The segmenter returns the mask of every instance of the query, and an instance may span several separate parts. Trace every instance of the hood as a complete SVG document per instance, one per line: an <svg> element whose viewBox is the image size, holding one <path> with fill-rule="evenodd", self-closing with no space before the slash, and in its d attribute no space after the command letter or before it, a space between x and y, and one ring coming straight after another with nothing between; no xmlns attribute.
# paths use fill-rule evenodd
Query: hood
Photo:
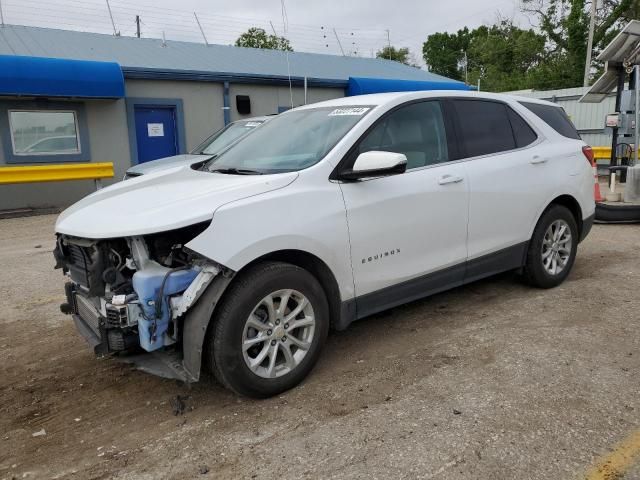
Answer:
<svg viewBox="0 0 640 480"><path fill-rule="evenodd" d="M127 174L145 175L152 172L156 172L165 169L180 166L189 166L195 163L210 159L214 155L197 155L183 154L175 156L163 158L139 164L129 168Z"/></svg>
<svg viewBox="0 0 640 480"><path fill-rule="evenodd" d="M112 185L91 194L62 212L56 223L55 232L78 237L96 239L135 236L171 230L212 219L215 210L225 204L285 187L297 178L297 172L268 175L234 175L196 171L188 167L175 167L152 173Z"/></svg>

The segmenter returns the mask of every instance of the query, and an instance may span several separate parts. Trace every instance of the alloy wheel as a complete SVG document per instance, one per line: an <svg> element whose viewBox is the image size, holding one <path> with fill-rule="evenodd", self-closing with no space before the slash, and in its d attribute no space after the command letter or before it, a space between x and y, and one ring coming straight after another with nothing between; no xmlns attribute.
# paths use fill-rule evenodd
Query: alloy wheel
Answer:
<svg viewBox="0 0 640 480"><path fill-rule="evenodd" d="M314 338L316 323L313 307L309 301L301 292L291 289L285 289L276 291L264 297L254 308L245 323L242 338L242 350L245 363L253 373L263 378L275 378L290 373L301 363L309 351Z"/></svg>
<svg viewBox="0 0 640 480"><path fill-rule="evenodd" d="M543 266L546 272L551 275L558 275L564 270L570 260L572 248L572 238L571 229L565 220L559 219L552 222L547 229L543 238L542 245L542 260Z"/></svg>

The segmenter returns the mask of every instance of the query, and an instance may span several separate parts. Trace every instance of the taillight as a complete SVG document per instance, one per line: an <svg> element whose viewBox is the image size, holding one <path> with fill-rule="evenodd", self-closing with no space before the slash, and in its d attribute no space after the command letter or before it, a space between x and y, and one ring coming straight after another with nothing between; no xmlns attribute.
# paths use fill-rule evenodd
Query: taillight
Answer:
<svg viewBox="0 0 640 480"><path fill-rule="evenodd" d="M583 145L582 150L583 153L590 165L594 166L594 154L593 150L591 146L584 146Z"/></svg>

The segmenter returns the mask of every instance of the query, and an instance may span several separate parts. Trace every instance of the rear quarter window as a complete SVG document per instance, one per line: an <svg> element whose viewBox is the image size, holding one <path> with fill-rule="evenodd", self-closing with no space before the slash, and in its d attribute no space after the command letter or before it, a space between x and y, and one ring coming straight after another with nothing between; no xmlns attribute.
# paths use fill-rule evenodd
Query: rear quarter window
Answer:
<svg viewBox="0 0 640 480"><path fill-rule="evenodd" d="M521 104L540 118L558 133L565 137L573 139L580 139L578 132L566 113L563 108L554 106L527 102L520 102Z"/></svg>
<svg viewBox="0 0 640 480"><path fill-rule="evenodd" d="M529 125L522 117L510 108L508 108L508 114L517 148L522 148L529 145L537 140L537 136L533 129Z"/></svg>

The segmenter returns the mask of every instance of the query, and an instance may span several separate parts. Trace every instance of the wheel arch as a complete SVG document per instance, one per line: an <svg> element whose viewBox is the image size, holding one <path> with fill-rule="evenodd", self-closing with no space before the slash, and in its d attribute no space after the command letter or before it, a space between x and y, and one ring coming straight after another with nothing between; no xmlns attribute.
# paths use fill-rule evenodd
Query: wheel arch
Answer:
<svg viewBox="0 0 640 480"><path fill-rule="evenodd" d="M551 201L545 208L538 218L538 222L543 214L553 205L560 205L566 207L573 215L577 225L578 229L578 238L581 238L583 229L583 218L582 209L579 203L576 198L571 195L567 194L563 194L558 196Z"/></svg>
<svg viewBox="0 0 640 480"><path fill-rule="evenodd" d="M355 300L343 302L337 279L327 264L317 256L302 250L286 249L271 252L258 257L246 264L236 271L229 271L225 274L217 276L193 308L188 311L183 326L184 331L183 344L184 365L192 381L198 381L202 367L202 358L205 350L209 348L205 341L209 335L214 324L213 320L220 304L223 300L229 288L240 274L255 265L267 261L278 261L292 264L304 269L310 273L317 279L324 291L328 302L330 319L330 328L343 331L355 318Z"/></svg>
<svg viewBox="0 0 640 480"><path fill-rule="evenodd" d="M277 261L291 264L300 267L312 274L321 285L325 293L329 307L330 317L330 324L333 329L340 325L341 319L342 304L341 295L337 279L328 265L321 259L317 256L306 251L294 249L284 249L271 252L263 255L253 260L241 268L236 274L238 274L247 269L259 263L267 261Z"/></svg>

